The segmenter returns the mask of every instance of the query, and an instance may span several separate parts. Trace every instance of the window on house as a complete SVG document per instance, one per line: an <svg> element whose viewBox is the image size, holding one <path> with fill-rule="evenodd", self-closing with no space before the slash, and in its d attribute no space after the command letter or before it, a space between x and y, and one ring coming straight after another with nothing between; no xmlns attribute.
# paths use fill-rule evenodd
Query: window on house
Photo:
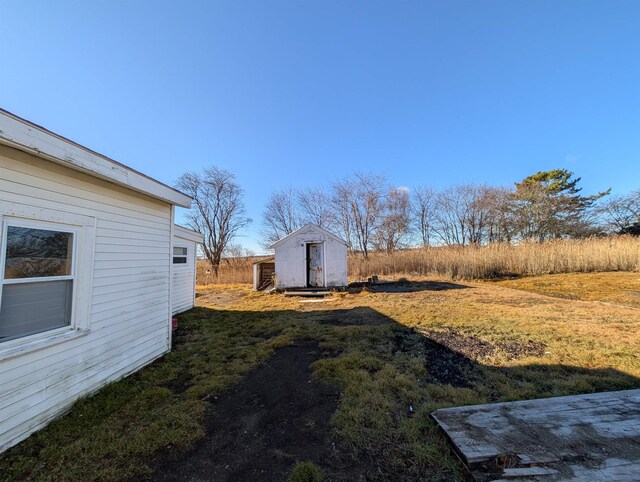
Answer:
<svg viewBox="0 0 640 482"><path fill-rule="evenodd" d="M73 295L76 280L74 264L76 232L72 229L68 229L48 223L28 223L24 224L5 223L2 238L0 316L0 342L6 341L71 325L73 308Z"/></svg>
<svg viewBox="0 0 640 482"><path fill-rule="evenodd" d="M187 258L188 248L184 247L174 247L173 250L173 263L176 264L186 264L187 262Z"/></svg>

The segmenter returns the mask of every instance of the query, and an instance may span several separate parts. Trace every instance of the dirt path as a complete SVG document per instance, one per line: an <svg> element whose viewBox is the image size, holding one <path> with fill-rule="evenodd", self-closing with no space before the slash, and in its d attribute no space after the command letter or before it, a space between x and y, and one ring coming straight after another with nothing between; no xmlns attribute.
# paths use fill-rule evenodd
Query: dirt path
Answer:
<svg viewBox="0 0 640 482"><path fill-rule="evenodd" d="M296 461L312 461L322 465L330 456L332 450L329 421L338 404L339 393L337 389L312 377L309 365L323 355L316 342L305 341L279 350L262 366L248 374L242 382L218 397L205 423L206 435L191 452L170 460L161 461L156 467L152 481L283 481Z"/></svg>

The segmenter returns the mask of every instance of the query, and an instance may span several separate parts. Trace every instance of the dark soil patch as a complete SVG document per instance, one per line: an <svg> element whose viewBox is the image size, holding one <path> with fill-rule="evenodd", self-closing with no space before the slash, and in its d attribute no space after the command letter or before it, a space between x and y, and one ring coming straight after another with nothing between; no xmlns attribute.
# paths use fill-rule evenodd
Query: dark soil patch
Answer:
<svg viewBox="0 0 640 482"><path fill-rule="evenodd" d="M410 353L416 356L424 356L426 369L430 376L429 383L448 384L457 387L472 387L474 378L477 373L475 369L478 361L498 353L505 354L508 359L515 359L527 356L544 356L545 345L531 341L526 343L506 342L493 344L473 336L461 334L450 328L443 331L431 331L417 332L411 329L402 328L393 331L393 350L397 353Z"/></svg>
<svg viewBox="0 0 640 482"><path fill-rule="evenodd" d="M398 353L409 353L415 356L424 356L425 364L429 377L429 383L447 384L457 387L471 387L470 380L473 373L474 363L468 358L462 354L452 350L437 341L427 338L411 329L399 329L394 331L393 337L394 351Z"/></svg>
<svg viewBox="0 0 640 482"><path fill-rule="evenodd" d="M205 436L191 452L179 454L170 454L156 463L152 481L282 481L297 461L312 461L323 467L335 465L329 422L339 400L339 392L335 387L322 382L312 376L310 364L323 355L316 342L306 341L279 350L263 365L250 373L242 382L218 397L205 419Z"/></svg>
<svg viewBox="0 0 640 482"><path fill-rule="evenodd" d="M451 282L431 281L418 281L401 280L397 281L379 281L374 283L368 282L354 282L349 285L349 292L359 292L363 290L367 290L371 292L380 293L408 293L424 291L440 291L456 289L465 289L472 288L469 286Z"/></svg>
<svg viewBox="0 0 640 482"><path fill-rule="evenodd" d="M451 329L447 329L444 331L430 331L424 332L425 336L436 342L469 358L476 360L492 355L495 351L495 345L480 339L474 336L464 335L457 332Z"/></svg>
<svg viewBox="0 0 640 482"><path fill-rule="evenodd" d="M383 282L383 283L371 286L371 291L385 293L407 293L421 291L443 291L447 290L466 289L471 288L468 286L450 282L431 281L423 282L400 281L396 282Z"/></svg>
<svg viewBox="0 0 640 482"><path fill-rule="evenodd" d="M456 388L463 387L471 387L470 379L474 372L474 363L463 355L453 351L439 343L428 339L424 341L427 351L427 371L430 376L430 383L443 384L448 384Z"/></svg>
<svg viewBox="0 0 640 482"><path fill-rule="evenodd" d="M450 328L443 331L424 331L424 335L438 343L469 358L476 360L487 358L499 353L504 355L510 360L533 356L539 357L544 355L546 346L543 344L529 340L525 343L513 341L514 342L499 342L494 344L471 335L462 334Z"/></svg>
<svg viewBox="0 0 640 482"><path fill-rule="evenodd" d="M544 355L546 347L544 344L530 340L524 343L514 342L502 342L497 344L500 350L501 350L507 354L507 358L511 360L526 357L540 357Z"/></svg>

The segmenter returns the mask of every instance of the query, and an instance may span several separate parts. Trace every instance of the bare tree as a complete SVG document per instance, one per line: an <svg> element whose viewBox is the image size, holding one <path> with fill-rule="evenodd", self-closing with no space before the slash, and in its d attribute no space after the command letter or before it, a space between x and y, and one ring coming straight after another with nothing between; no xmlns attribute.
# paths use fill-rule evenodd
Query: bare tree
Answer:
<svg viewBox="0 0 640 482"><path fill-rule="evenodd" d="M263 212L261 232L264 246L269 247L275 242L285 236L300 228L302 224L300 212L298 206L298 193L292 188L287 188L273 193L269 198Z"/></svg>
<svg viewBox="0 0 640 482"><path fill-rule="evenodd" d="M420 241L423 246L427 246L431 244L436 216L436 193L433 188L425 186L414 188L412 196L412 217L414 226Z"/></svg>
<svg viewBox="0 0 640 482"><path fill-rule="evenodd" d="M352 227L353 223L350 206L350 183L347 179L334 184L332 190L332 196L331 200L333 205L336 210L336 228L340 233L345 241L347 241L350 250L353 250L355 245L352 232Z"/></svg>
<svg viewBox="0 0 640 482"><path fill-rule="evenodd" d="M337 217L335 211L335 207L332 203L331 197L322 189L309 188L298 193L298 200L303 223L312 223L324 229L331 231L336 231L337 225Z"/></svg>
<svg viewBox="0 0 640 482"><path fill-rule="evenodd" d="M442 242L448 245L480 244L486 241L491 211L488 194L491 188L484 186L479 186L467 184L447 188L438 193L435 203L436 207L436 221L434 230Z"/></svg>
<svg viewBox="0 0 640 482"><path fill-rule="evenodd" d="M235 175L229 171L211 166L205 169L200 173L186 173L179 178L176 184L177 188L181 190L193 198L193 206L189 214L189 224L191 228L204 236L203 251L215 274L217 276L223 252L241 230L252 221L245 216L246 211L242 198L243 190L235 180Z"/></svg>
<svg viewBox="0 0 640 482"><path fill-rule="evenodd" d="M511 197L513 191L502 187L483 186L483 193L481 202L486 210L488 215L486 229L486 242L490 243L495 242L511 242L513 234L513 221L510 214L509 204Z"/></svg>
<svg viewBox="0 0 640 482"><path fill-rule="evenodd" d="M228 244L223 253L223 259L227 260L228 262L240 258L249 258L255 256L255 252L250 249L244 247L238 243Z"/></svg>
<svg viewBox="0 0 640 482"><path fill-rule="evenodd" d="M611 233L629 233L633 234L640 233L640 190L628 194L611 198L598 209L598 214L603 218L606 230Z"/></svg>
<svg viewBox="0 0 640 482"><path fill-rule="evenodd" d="M463 245L467 243L464 206L461 203L457 192L459 188L449 187L438 192L435 201L436 211L434 228L434 232L441 242L447 245Z"/></svg>
<svg viewBox="0 0 640 482"><path fill-rule="evenodd" d="M383 213L379 224L376 230L374 238L374 244L377 249L384 251L390 254L402 245L402 242L409 232L410 228L411 214L411 206L409 193L406 188L391 188L383 202Z"/></svg>
<svg viewBox="0 0 640 482"><path fill-rule="evenodd" d="M386 180L384 176L372 174L356 173L354 176L334 184L333 189L333 195L334 203L338 208L340 216L340 222L347 240L355 243L355 248L361 251L366 259L371 246L375 231L378 225L382 211Z"/></svg>

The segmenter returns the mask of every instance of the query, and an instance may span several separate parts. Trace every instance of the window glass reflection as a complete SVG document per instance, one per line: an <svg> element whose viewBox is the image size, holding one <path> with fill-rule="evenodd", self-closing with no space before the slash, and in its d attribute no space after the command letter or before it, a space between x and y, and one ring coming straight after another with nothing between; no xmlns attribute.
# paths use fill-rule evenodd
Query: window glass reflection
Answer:
<svg viewBox="0 0 640 482"><path fill-rule="evenodd" d="M4 279L43 277L71 275L73 237L72 233L49 230L9 226L7 233L6 255Z"/></svg>

